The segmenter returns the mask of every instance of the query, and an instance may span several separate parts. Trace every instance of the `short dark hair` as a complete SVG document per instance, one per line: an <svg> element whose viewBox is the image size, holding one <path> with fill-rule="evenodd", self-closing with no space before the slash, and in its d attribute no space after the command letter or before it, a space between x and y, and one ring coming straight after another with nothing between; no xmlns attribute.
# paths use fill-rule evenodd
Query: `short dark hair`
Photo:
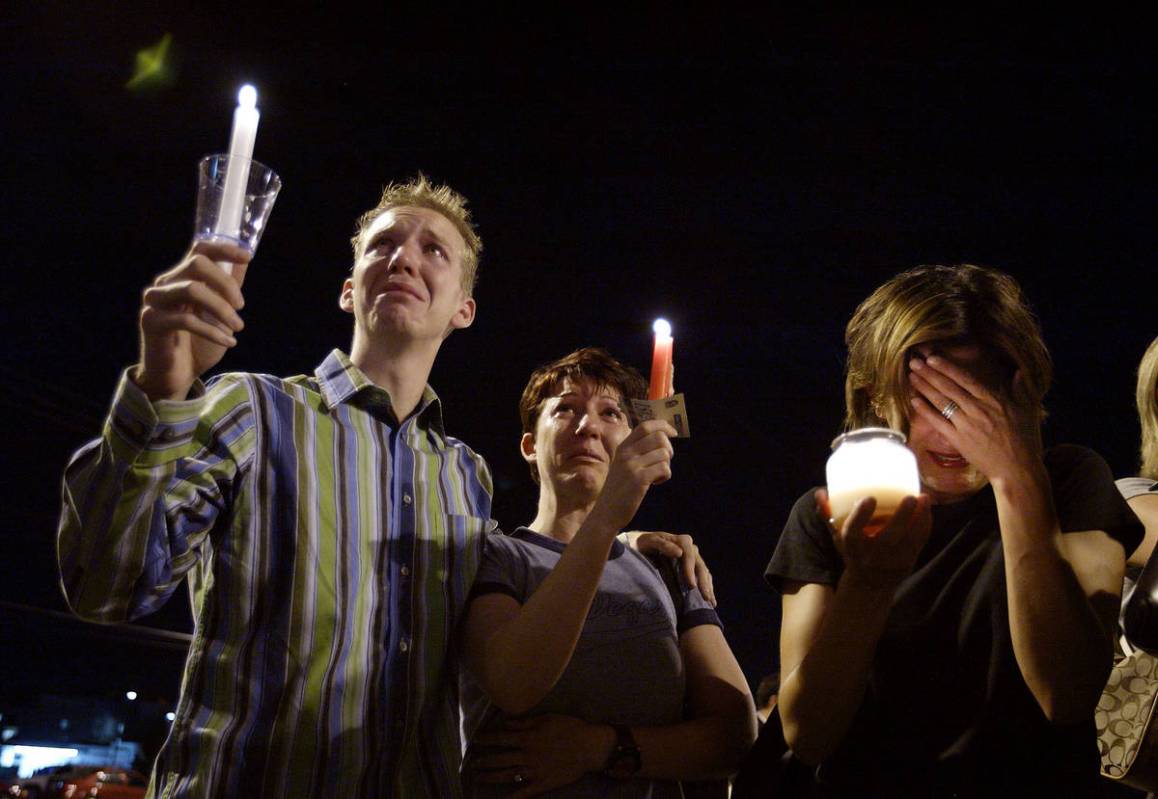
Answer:
<svg viewBox="0 0 1158 799"><path fill-rule="evenodd" d="M564 357L536 369L531 375L520 399L519 410L523 433L534 435L543 402L554 394L565 380L588 379L598 386L611 388L620 395L630 426L634 427L639 422L629 400L646 398L647 384L638 370L617 360L602 348L586 347L577 350ZM531 474L536 483L539 479L536 469L532 465Z"/></svg>

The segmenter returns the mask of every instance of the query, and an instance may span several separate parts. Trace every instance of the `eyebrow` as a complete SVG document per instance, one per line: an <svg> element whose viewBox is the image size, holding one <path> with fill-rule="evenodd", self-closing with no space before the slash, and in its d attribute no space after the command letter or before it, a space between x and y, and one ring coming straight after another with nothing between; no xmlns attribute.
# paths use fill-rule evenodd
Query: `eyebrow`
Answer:
<svg viewBox="0 0 1158 799"><path fill-rule="evenodd" d="M596 396L597 399L609 400L617 405L621 410L626 408L626 401L613 395L601 394ZM580 397L579 393L575 391L568 391L553 395L547 398L562 399L569 397Z"/></svg>
<svg viewBox="0 0 1158 799"><path fill-rule="evenodd" d="M449 251L453 249L452 243L444 237L439 234L428 226L425 228L425 232L436 244Z"/></svg>

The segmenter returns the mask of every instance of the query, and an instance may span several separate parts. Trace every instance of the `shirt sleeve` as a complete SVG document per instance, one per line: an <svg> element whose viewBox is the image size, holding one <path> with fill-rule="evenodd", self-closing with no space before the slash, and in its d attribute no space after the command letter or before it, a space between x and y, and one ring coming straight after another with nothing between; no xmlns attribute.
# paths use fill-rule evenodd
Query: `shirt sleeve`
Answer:
<svg viewBox="0 0 1158 799"><path fill-rule="evenodd" d="M793 507L764 575L770 586L781 592L786 581L836 585L843 571L843 561L836 548L826 520L822 518L817 510L813 491L809 491L799 498Z"/></svg>
<svg viewBox="0 0 1158 799"><path fill-rule="evenodd" d="M1148 478L1142 477L1125 477L1115 481L1117 487L1124 499L1129 500L1136 497L1152 493L1158 493L1158 483Z"/></svg>
<svg viewBox="0 0 1158 799"><path fill-rule="evenodd" d="M486 536L482 558L470 594L471 599L487 594L500 593L511 597L521 604L527 600L528 565L515 540L498 531L494 531Z"/></svg>
<svg viewBox="0 0 1158 799"><path fill-rule="evenodd" d="M1126 502L1115 484L1108 464L1096 452L1083 447L1067 445L1051 449L1046 456L1046 463L1053 485L1054 501L1062 533L1101 530L1121 543L1128 556L1141 543L1144 532L1143 526Z"/></svg>
<svg viewBox="0 0 1158 799"><path fill-rule="evenodd" d="M682 634L688 630L701 625L712 625L723 628L722 623L716 611L703 596L699 589L688 586L684 580L682 570L679 570L679 582L683 599L682 610L679 614L677 621L677 634Z"/></svg>
<svg viewBox="0 0 1158 799"><path fill-rule="evenodd" d="M151 402L125 372L121 377L102 435L77 452L66 467L62 490L62 514L57 537L57 549L63 589L69 605L77 614L95 621L114 622L137 618L160 608L199 559L208 534L221 517L228 516L234 484L253 456L255 432L250 394L243 380L221 378L209 389L198 383L190 400Z"/></svg>

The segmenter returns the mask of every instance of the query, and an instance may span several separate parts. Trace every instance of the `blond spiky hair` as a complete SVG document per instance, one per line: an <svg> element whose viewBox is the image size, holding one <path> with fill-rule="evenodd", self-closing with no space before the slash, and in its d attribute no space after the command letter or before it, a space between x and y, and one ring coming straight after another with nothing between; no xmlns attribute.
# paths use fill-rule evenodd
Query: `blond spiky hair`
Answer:
<svg viewBox="0 0 1158 799"><path fill-rule="evenodd" d="M392 182L385 187L377 206L361 215L356 222L356 231L351 241L356 259L361 256L360 247L364 232L380 215L392 208L405 206L426 208L439 213L454 225L467 244L463 259L462 286L467 295L472 295L478 279L479 257L483 247L481 239L472 224L466 198L445 184L434 184L421 171L415 178L403 183Z"/></svg>

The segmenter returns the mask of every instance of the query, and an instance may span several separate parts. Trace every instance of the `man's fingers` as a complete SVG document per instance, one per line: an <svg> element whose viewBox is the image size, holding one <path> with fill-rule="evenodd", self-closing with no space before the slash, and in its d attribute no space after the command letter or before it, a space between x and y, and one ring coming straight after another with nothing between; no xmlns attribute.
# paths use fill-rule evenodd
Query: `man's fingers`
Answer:
<svg viewBox="0 0 1158 799"><path fill-rule="evenodd" d="M145 290L142 298L145 309L152 307L165 311L176 311L191 306L209 313L232 331L239 331L244 328L244 322L227 300L203 283L191 280L151 287Z"/></svg>
<svg viewBox="0 0 1158 799"><path fill-rule="evenodd" d="M698 577L698 587L702 596L713 607L717 607L717 600L714 593L714 583L712 575L703 559L697 559L697 564L696 569Z"/></svg>
<svg viewBox="0 0 1158 799"><path fill-rule="evenodd" d="M253 256L249 250L236 244L224 241L195 240L189 251L190 255L202 255L214 262L227 262L237 265L249 263Z"/></svg>
<svg viewBox="0 0 1158 799"><path fill-rule="evenodd" d="M190 311L165 311L151 307L143 309L141 316L142 328L149 333L184 332L199 336L221 346L232 347L238 342L228 331Z"/></svg>
<svg viewBox="0 0 1158 799"><path fill-rule="evenodd" d="M154 284L160 286L192 281L202 282L224 297L233 307L239 309L244 306L244 299L240 287L247 269L247 263L232 264L231 270L232 274L226 272L218 262L207 256L193 252L174 268L158 276Z"/></svg>
<svg viewBox="0 0 1158 799"><path fill-rule="evenodd" d="M246 268L246 264L233 264L231 273L227 273L218 262L211 261L206 258L195 258L190 265L191 273L185 277L201 281L225 298L234 308L239 309L244 306L244 299L240 287Z"/></svg>
<svg viewBox="0 0 1158 799"><path fill-rule="evenodd" d="M692 587L698 587L697 574L697 565L703 561L699 556L698 548L689 534L676 534L675 538L680 551L680 565L686 583Z"/></svg>
<svg viewBox="0 0 1158 799"><path fill-rule="evenodd" d="M692 536L685 534L679 534L677 539L682 550L681 564L685 579L689 586L698 588L702 596L714 607L716 603L713 588L712 576L698 546L694 542Z"/></svg>
<svg viewBox="0 0 1158 799"><path fill-rule="evenodd" d="M682 558L684 553L680 546L674 541L670 539L663 534L656 533L654 534L644 534L654 536L647 541L654 546L656 552L661 555L672 558Z"/></svg>
<svg viewBox="0 0 1158 799"><path fill-rule="evenodd" d="M244 300L240 290L244 283L249 266L248 262L244 263L234 263L231 275L238 288L238 294L241 299L241 307L244 307Z"/></svg>

